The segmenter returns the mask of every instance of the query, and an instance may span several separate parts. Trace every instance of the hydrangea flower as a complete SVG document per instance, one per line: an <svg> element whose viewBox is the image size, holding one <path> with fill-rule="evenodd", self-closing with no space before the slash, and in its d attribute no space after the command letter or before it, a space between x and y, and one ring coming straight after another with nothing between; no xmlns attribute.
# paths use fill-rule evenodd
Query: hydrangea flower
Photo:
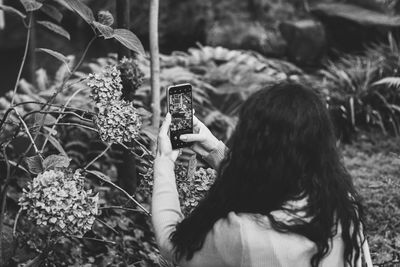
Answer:
<svg viewBox="0 0 400 267"><path fill-rule="evenodd" d="M187 177L187 169L181 164L176 164L175 171L177 187L179 198L181 205L182 212L186 215L190 213L198 204L200 200L204 197L206 193L214 182L216 178L216 171L211 168L203 168L201 167L196 170L192 178ZM149 169L147 174L143 176L141 184L139 188L144 195L150 195L153 187L153 170Z"/></svg>
<svg viewBox="0 0 400 267"><path fill-rule="evenodd" d="M66 169L62 170L51 170L45 171L37 175L28 185L28 190L24 189L21 198L18 200L22 210L26 211L28 218L36 223L37 225L46 227L52 232L57 232L72 235L81 236L91 228L95 220L95 217L98 213L98 194L93 196L91 190L85 190L84 185L84 178L79 171L72 172L71 170Z"/></svg>
<svg viewBox="0 0 400 267"><path fill-rule="evenodd" d="M135 97L135 92L143 83L144 77L144 73L140 69L136 61L131 58L123 57L118 64L118 69L120 70L123 87L122 92L124 100L132 101Z"/></svg>
<svg viewBox="0 0 400 267"><path fill-rule="evenodd" d="M177 186L179 194L181 204L183 212L186 214L190 213L198 204L200 200L204 197L206 193L214 182L216 177L216 171L211 168L200 168L195 171L195 173L192 179L186 179L182 177L184 179L177 179Z"/></svg>
<svg viewBox="0 0 400 267"><path fill-rule="evenodd" d="M89 74L88 79L88 85L91 89L91 98L95 101L97 105L102 105L107 104L114 100L118 100L121 99L122 93L122 81L120 77L121 73L116 66L106 66L102 73Z"/></svg>
<svg viewBox="0 0 400 267"><path fill-rule="evenodd" d="M140 116L137 111L132 104L126 101L122 100L114 100L108 105L104 105L98 106L98 114L95 119L95 123L99 129L100 137L103 141L110 143L117 142L129 142L139 134L141 124L141 120Z"/></svg>

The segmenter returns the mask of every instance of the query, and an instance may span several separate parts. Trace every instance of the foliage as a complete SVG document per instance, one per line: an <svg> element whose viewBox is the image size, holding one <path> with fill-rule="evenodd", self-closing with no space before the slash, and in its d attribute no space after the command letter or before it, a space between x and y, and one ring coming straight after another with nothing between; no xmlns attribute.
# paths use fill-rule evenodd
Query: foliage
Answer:
<svg viewBox="0 0 400 267"><path fill-rule="evenodd" d="M141 208L146 209L123 189L110 181L107 175L98 171L89 171L93 164L111 150L111 143L91 158L86 158L88 150L79 152L84 161L75 161L71 143L79 143L82 138L88 138L93 142L102 143L98 136L108 141L119 142L119 146L136 156L141 157L148 152L146 145L138 135L141 123L141 115L146 116L143 110L140 115L130 101L121 99L123 95L122 86L122 77L137 88L140 84L140 72L136 69L134 61L126 59L119 65L106 69L104 73L88 78L87 74L78 71L88 50L95 39L99 37L115 39L138 54L144 54L143 47L135 35L127 29L112 29L113 18L109 12L99 12L99 21L96 21L92 12L84 3L78 0L70 0L59 3L73 10L85 20L93 30L94 36L88 44L82 56L77 62L73 56L65 56L58 52L44 47L38 50L49 54L63 63L51 80L45 70L39 69L33 85L23 79L19 80L29 50L25 49L15 88L0 99L0 112L2 116L0 123L0 140L2 155L1 172L7 174L2 181L0 228L1 233L8 223L14 224L14 235L23 249L11 261L9 256L3 258L3 249L0 241L0 265L15 263L42 264L54 262L58 265L64 265L72 260L59 261L51 256L54 248L69 244L64 238L87 240L93 232L99 204L104 204L104 200L99 199L99 185L88 181L86 175L107 182ZM27 14L20 17L27 28L26 48L29 44L33 14L42 8L59 12L49 12L56 21L60 21L62 17L56 6L34 0L20 0ZM69 33L56 23L38 20L38 24L69 39ZM86 82L90 79L94 101L90 101L90 96ZM71 132L75 133L74 140L62 139ZM20 15L14 9L1 5L2 9ZM9 214L4 217L5 207L12 207ZM22 212L15 212L15 204L19 204ZM138 74L137 79L125 75ZM116 95L106 95L111 89ZM135 146L130 142L135 138ZM8 217L15 215L14 221ZM23 235L24 231L32 235ZM101 236L98 242L104 242Z"/></svg>
<svg viewBox="0 0 400 267"><path fill-rule="evenodd" d="M397 86L392 86L399 72L400 56L397 42L389 36L390 44L380 44L369 47L364 55L347 55L340 57L336 62L328 62L326 68L320 72L322 76L321 88L322 87L327 89L327 96L332 104L330 109L335 109L340 111L341 115L354 129L359 128L379 128L384 134L391 133L397 136L400 132L400 102L398 90Z"/></svg>

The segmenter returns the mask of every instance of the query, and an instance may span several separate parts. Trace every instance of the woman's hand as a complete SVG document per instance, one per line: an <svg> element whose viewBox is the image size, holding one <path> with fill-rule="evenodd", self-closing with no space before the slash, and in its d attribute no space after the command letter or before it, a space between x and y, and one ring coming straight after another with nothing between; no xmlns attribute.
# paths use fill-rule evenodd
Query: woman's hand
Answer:
<svg viewBox="0 0 400 267"><path fill-rule="evenodd" d="M180 150L173 150L169 135L168 134L169 129L171 122L171 117L170 113L167 113L167 114L159 132L157 144L157 157L166 157L170 159L174 162L175 162L179 155L180 154Z"/></svg>
<svg viewBox="0 0 400 267"><path fill-rule="evenodd" d="M219 141L211 132L197 117L193 116L193 128L194 134L184 134L180 136L180 140L187 142L194 142L193 146L191 147L193 151L199 154L203 157L210 153L217 145Z"/></svg>

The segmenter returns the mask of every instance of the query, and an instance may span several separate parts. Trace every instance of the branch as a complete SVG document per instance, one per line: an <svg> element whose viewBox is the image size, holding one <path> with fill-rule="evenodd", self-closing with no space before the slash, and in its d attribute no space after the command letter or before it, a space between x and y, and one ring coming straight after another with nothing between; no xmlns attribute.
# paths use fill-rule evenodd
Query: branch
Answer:
<svg viewBox="0 0 400 267"><path fill-rule="evenodd" d="M114 183L102 177L101 177L94 172L87 170L85 170L85 172L93 175L99 179L109 184L120 191L124 194L140 208L148 215L151 216L150 212L145 208L136 200L128 193L123 189Z"/></svg>
<svg viewBox="0 0 400 267"><path fill-rule="evenodd" d="M28 136L30 140L32 145L33 145L36 155L37 153L43 160L43 158L40 151L39 151L31 134L30 133L28 128L25 122L20 115L16 109L15 112L18 118L23 125Z"/></svg>
<svg viewBox="0 0 400 267"><path fill-rule="evenodd" d="M98 130L94 128L87 126L75 123L58 123L55 125L59 125L72 126L79 127L89 130L96 132L98 132ZM52 126L56 124L54 124L44 124L44 126Z"/></svg>
<svg viewBox="0 0 400 267"><path fill-rule="evenodd" d="M33 13L31 12L29 12L29 21L27 35L27 39L26 39L24 52L22 60L17 77L13 92L13 94L10 105L13 106L14 101L17 90L24 65L27 57L30 39L32 25L33 17Z"/></svg>
<svg viewBox="0 0 400 267"><path fill-rule="evenodd" d="M3 234L4 215L6 206L7 194L10 176L10 164L9 164L7 155L6 150L7 146L3 146L3 152L6 164L6 177L5 181L4 186L1 192L1 202L0 221L0 236L4 235ZM1 239L0 242L0 260L3 261L3 243Z"/></svg>
<svg viewBox="0 0 400 267"><path fill-rule="evenodd" d="M99 207L99 209L119 209L128 211L137 212L143 212L142 210L129 208L124 207L120 206L105 206L103 207Z"/></svg>
<svg viewBox="0 0 400 267"><path fill-rule="evenodd" d="M109 143L105 149L90 162L82 169L87 170L88 167L90 166L96 161L100 158L111 148L112 144L113 143Z"/></svg>
<svg viewBox="0 0 400 267"><path fill-rule="evenodd" d="M53 104L53 102L58 94L63 91L64 88L66 83L75 72L80 66L82 63L88 51L88 50L93 42L97 37L98 36L93 36L92 38L87 45L78 63L77 63L72 71L63 82L60 86L59 89L57 89L47 102L41 109L42 111L47 106ZM41 125L43 125L45 120L46 115L45 117L44 115L40 124ZM38 136L37 134L35 137L35 141ZM80 81L84 80L85 79L81 79ZM40 128L39 131L37 132L40 132Z"/></svg>
<svg viewBox="0 0 400 267"><path fill-rule="evenodd" d="M66 102L63 106L62 110L61 108L61 113L63 113L64 112L66 108L72 100L77 94L85 89L88 89L85 87L83 88L81 88L74 92L71 96ZM44 141L41 150L42 153L49 139L49 136L47 136ZM56 125L62 117L62 115L59 115L56 120L55 124L52 128L52 130L55 130L56 126Z"/></svg>
<svg viewBox="0 0 400 267"><path fill-rule="evenodd" d="M16 235L16 232L18 220L20 215L22 211L21 207L18 211L14 221L13 232L13 236L15 239Z"/></svg>
<svg viewBox="0 0 400 267"><path fill-rule="evenodd" d="M98 218L96 218L96 221L100 222L102 224L118 235L120 235L120 233L112 227L105 222Z"/></svg>
<svg viewBox="0 0 400 267"><path fill-rule="evenodd" d="M79 239L82 239L91 240L104 243L113 244L111 245L116 245L116 242L110 241L105 240L101 239L86 237L82 237L71 235L67 236L70 237Z"/></svg>

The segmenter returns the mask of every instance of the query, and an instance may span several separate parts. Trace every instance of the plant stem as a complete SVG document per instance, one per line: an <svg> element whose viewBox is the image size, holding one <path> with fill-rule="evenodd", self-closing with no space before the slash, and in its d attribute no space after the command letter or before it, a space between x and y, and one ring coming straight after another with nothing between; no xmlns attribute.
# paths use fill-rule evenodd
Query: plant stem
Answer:
<svg viewBox="0 0 400 267"><path fill-rule="evenodd" d="M72 74L74 74L76 70L80 67L83 62L84 58L85 58L88 51L93 42L96 40L97 36L95 36L97 35L93 36L91 40L90 40L86 46L84 51L79 61L75 66L72 71L70 76L72 76Z"/></svg>
<svg viewBox="0 0 400 267"><path fill-rule="evenodd" d="M15 239L16 235L16 232L18 220L20 215L22 211L22 209L19 209L16 216L14 221L13 232L13 236Z"/></svg>
<svg viewBox="0 0 400 267"><path fill-rule="evenodd" d="M18 118L23 125L28 136L31 142L31 143L33 146L36 154L43 159L43 158L40 151L38 149L32 136L29 131L29 129L26 124L25 122L20 115L16 109L15 112Z"/></svg>
<svg viewBox="0 0 400 267"><path fill-rule="evenodd" d="M105 149L90 162L82 169L87 170L88 167L90 166L96 161L100 158L111 148L112 144L113 143L109 143Z"/></svg>
<svg viewBox="0 0 400 267"><path fill-rule="evenodd" d="M120 209L128 211L137 212L143 212L142 210L129 208L124 207L120 206L105 206L103 207L99 207L99 209Z"/></svg>
<svg viewBox="0 0 400 267"><path fill-rule="evenodd" d="M3 150L3 154L5 159L7 171L6 169L6 177L4 186L1 192L1 202L0 221L0 237L3 236L3 232L4 216L6 206L7 194L10 176L10 164L9 164L6 150L7 146L4 146ZM1 238L0 241L0 261L3 262L3 243Z"/></svg>
<svg viewBox="0 0 400 267"><path fill-rule="evenodd" d="M100 222L102 224L115 233L115 234L120 235L120 233L112 227L105 222L98 218L96 218L96 221Z"/></svg>
<svg viewBox="0 0 400 267"><path fill-rule="evenodd" d="M112 241L109 241L101 239L86 237L82 237L70 235L69 237L80 239L83 239L96 241L104 243L113 244L111 245L116 245L116 243Z"/></svg>
<svg viewBox="0 0 400 267"><path fill-rule="evenodd" d="M93 175L99 179L109 184L120 191L124 194L140 208L148 215L151 216L150 212L145 208L136 200L128 193L123 189L114 183L108 180L101 177L94 172L88 171L90 170L84 170L87 171L85 172Z"/></svg>
<svg viewBox="0 0 400 267"><path fill-rule="evenodd" d="M92 37L92 38L88 43L79 61L75 66L71 72L56 91L50 98L44 106L42 106L41 110L42 110L48 106L52 105L54 100L59 93L63 91L64 88L66 83L75 72L80 66L82 63L88 51L88 50L93 42L97 37L96 35ZM45 120L46 115L45 117L44 115L40 124L41 125L43 125ZM35 141L38 135L38 133L35 137ZM37 132L40 132L40 128L39 131ZM49 109L49 108L50 107L46 108Z"/></svg>
<svg viewBox="0 0 400 267"><path fill-rule="evenodd" d="M19 83L20 78L24 67L28 52L30 39L33 16L32 12L30 12L29 15L29 22L28 27L27 36L25 44L25 48L22 60L17 77L13 92L13 95L11 101L11 107L13 106L14 100L17 90Z"/></svg>
<svg viewBox="0 0 400 267"><path fill-rule="evenodd" d="M140 146L142 150L148 154L148 155L153 156L152 152L147 149L143 144L135 139L133 140Z"/></svg>
<svg viewBox="0 0 400 267"><path fill-rule="evenodd" d="M66 102L61 110L61 112L64 112L66 108L75 96L80 92L87 88L83 87L85 88L81 88L74 92L71 96ZM48 135L45 139L41 148L41 152L43 153L43 151L49 139L49 137ZM61 118L62 116L62 114L60 114L57 118L55 122L55 124L52 128L52 130L55 130L56 126L56 125Z"/></svg>
<svg viewBox="0 0 400 267"><path fill-rule="evenodd" d="M79 124L75 123L57 123L56 125L74 126L83 128L89 130L96 132L98 132L98 130L94 128ZM55 124L47 124L44 126L52 126Z"/></svg>

